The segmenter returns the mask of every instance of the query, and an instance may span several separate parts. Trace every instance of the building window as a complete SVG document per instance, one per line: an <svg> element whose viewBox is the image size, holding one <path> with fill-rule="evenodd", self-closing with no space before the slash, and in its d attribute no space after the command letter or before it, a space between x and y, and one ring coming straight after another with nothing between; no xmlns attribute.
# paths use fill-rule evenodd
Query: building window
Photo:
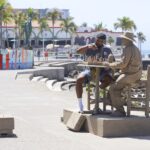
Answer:
<svg viewBox="0 0 150 150"><path fill-rule="evenodd" d="M121 40L121 39L122 38L118 37L116 39L116 46L121 46L121 42L122 44Z"/></svg>

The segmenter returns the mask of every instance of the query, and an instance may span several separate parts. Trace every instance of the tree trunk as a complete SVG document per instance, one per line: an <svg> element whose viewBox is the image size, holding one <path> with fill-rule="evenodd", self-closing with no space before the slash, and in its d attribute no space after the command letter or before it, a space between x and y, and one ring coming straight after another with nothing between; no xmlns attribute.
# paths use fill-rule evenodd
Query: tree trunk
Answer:
<svg viewBox="0 0 150 150"><path fill-rule="evenodd" d="M6 37L7 41L7 47L9 47L8 35L8 31L7 24L6 25L6 35L7 39Z"/></svg>
<svg viewBox="0 0 150 150"><path fill-rule="evenodd" d="M2 48L2 14L0 12L0 48Z"/></svg>
<svg viewBox="0 0 150 150"><path fill-rule="evenodd" d="M53 42L53 51L54 49L54 22L53 25L53 36L52 34Z"/></svg>

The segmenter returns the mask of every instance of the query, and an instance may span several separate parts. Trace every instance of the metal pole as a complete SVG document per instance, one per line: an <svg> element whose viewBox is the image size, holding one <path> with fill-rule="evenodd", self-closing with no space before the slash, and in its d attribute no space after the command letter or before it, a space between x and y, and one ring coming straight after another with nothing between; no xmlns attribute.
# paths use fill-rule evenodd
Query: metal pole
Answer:
<svg viewBox="0 0 150 150"><path fill-rule="evenodd" d="M43 53L44 51L44 36L43 38Z"/></svg>
<svg viewBox="0 0 150 150"><path fill-rule="evenodd" d="M96 101L95 102L95 113L97 114L99 111L99 78L100 68L96 67L96 88L95 95L96 93L95 98Z"/></svg>

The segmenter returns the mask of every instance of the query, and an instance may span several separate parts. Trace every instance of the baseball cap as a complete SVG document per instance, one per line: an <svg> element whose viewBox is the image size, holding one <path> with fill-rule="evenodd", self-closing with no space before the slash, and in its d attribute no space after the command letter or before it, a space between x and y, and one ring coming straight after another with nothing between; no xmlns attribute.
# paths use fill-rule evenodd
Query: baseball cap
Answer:
<svg viewBox="0 0 150 150"><path fill-rule="evenodd" d="M103 33L99 33L96 37L99 39L106 40L106 35Z"/></svg>

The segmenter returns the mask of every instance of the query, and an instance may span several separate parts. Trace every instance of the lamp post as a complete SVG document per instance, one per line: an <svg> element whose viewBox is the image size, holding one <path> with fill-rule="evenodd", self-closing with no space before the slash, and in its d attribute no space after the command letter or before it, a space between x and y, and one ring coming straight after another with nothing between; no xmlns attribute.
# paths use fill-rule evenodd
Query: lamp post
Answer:
<svg viewBox="0 0 150 150"><path fill-rule="evenodd" d="M43 43L42 41L43 47L43 54L44 52L44 36L42 32Z"/></svg>
<svg viewBox="0 0 150 150"><path fill-rule="evenodd" d="M14 46L13 44L15 50L16 46L16 32L14 35Z"/></svg>

